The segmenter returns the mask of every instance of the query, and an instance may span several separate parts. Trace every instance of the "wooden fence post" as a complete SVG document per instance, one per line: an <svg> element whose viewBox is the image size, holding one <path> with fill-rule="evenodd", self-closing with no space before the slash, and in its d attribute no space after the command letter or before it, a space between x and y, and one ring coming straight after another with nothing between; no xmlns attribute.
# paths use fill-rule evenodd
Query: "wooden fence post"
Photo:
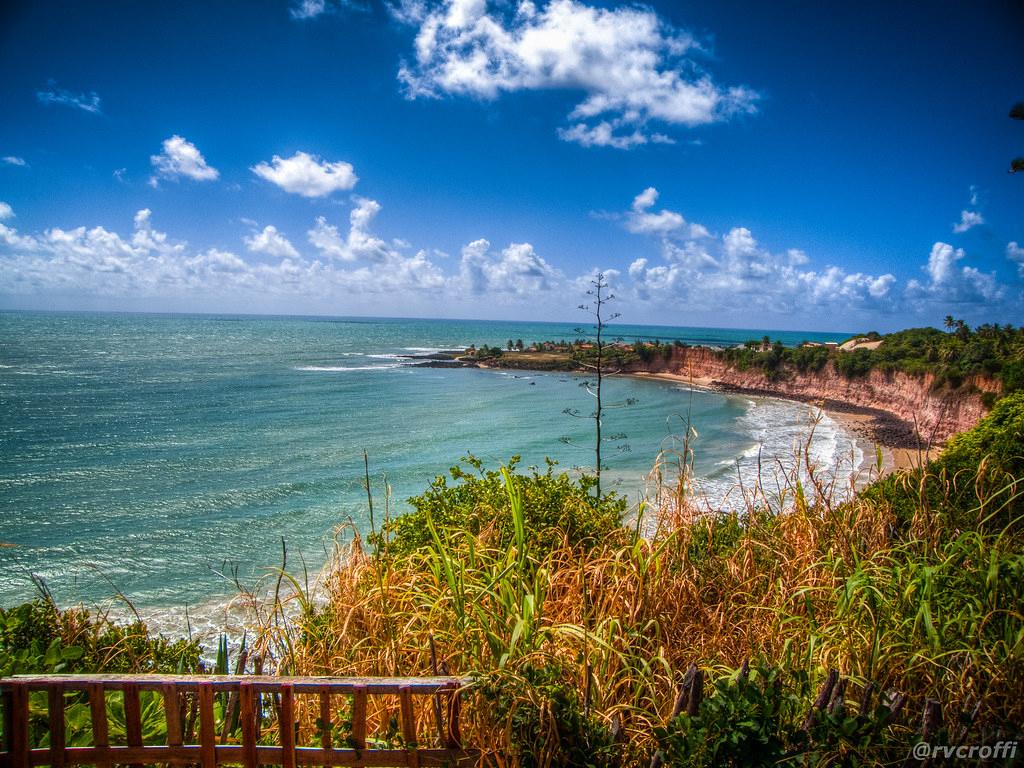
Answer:
<svg viewBox="0 0 1024 768"><path fill-rule="evenodd" d="M63 768L65 761L65 748L66 740L64 687L60 685L55 685L48 690L48 713L50 736L50 764L52 768Z"/></svg>
<svg viewBox="0 0 1024 768"><path fill-rule="evenodd" d="M177 688L174 684L165 684L161 686L164 704L167 733L166 742L168 746L175 747L182 746L183 740L180 700Z"/></svg>
<svg viewBox="0 0 1024 768"><path fill-rule="evenodd" d="M216 768L217 763L216 752L216 742L214 708L214 693L212 683L206 682L199 684L200 745L200 752L202 768Z"/></svg>
<svg viewBox="0 0 1024 768"><path fill-rule="evenodd" d="M29 768L30 764L29 721L29 699L27 686L19 683L13 683L11 693L11 703L12 717L9 725L10 729L11 760L12 768Z"/></svg>
<svg viewBox="0 0 1024 768"><path fill-rule="evenodd" d="M109 752L109 731L106 706L106 701L104 689L102 683L90 683L87 690L90 706L93 746L99 752L95 763L98 768L106 768L110 765Z"/></svg>
<svg viewBox="0 0 1024 768"><path fill-rule="evenodd" d="M353 694L352 737L355 748L360 750L366 748L367 723L367 694L365 685L356 685Z"/></svg>
<svg viewBox="0 0 1024 768"><path fill-rule="evenodd" d="M141 716L140 691L138 684L125 684L123 688L123 698L125 718L126 741L129 747L143 747ZM133 768L142 768L142 763L133 763Z"/></svg>
<svg viewBox="0 0 1024 768"><path fill-rule="evenodd" d="M257 768L256 734L254 692L251 681L242 681L239 685L239 713L242 734L243 762L246 768Z"/></svg>
<svg viewBox="0 0 1024 768"><path fill-rule="evenodd" d="M279 714L279 736L282 748L282 768L295 768L296 763L295 756L295 721L293 684L284 682L281 687L280 700L281 704Z"/></svg>
<svg viewBox="0 0 1024 768"><path fill-rule="evenodd" d="M401 723L403 737L408 755L409 765L413 768L419 768L420 763L414 710L412 701L411 688L407 685L402 685L399 690Z"/></svg>

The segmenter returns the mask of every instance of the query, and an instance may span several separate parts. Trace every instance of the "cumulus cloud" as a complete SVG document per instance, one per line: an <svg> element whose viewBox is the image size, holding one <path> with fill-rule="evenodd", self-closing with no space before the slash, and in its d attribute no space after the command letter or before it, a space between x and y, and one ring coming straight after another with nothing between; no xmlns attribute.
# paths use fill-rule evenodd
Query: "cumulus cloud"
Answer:
<svg viewBox="0 0 1024 768"><path fill-rule="evenodd" d="M370 233L369 227L381 209L381 205L376 201L364 198L355 197L356 204L350 214L350 225L348 233L343 237L337 227L328 223L324 216L317 217L315 225L308 233L309 242L328 258L348 262L356 261L361 259L374 262L383 263L400 258L398 251L382 239Z"/></svg>
<svg viewBox="0 0 1024 768"><path fill-rule="evenodd" d="M267 225L262 231L243 239L250 252L263 254L268 256L280 258L298 258L299 254L290 241L272 225Z"/></svg>
<svg viewBox="0 0 1024 768"><path fill-rule="evenodd" d="M1020 246L1017 242L1012 241L1007 244L1006 251L1006 257L1017 265L1020 276L1024 277L1024 247Z"/></svg>
<svg viewBox="0 0 1024 768"><path fill-rule="evenodd" d="M653 187L649 187L635 197L630 211L627 215L627 229L634 233L647 233L651 234L675 232L682 228L685 224L685 219L681 214L663 209L659 212L655 213L650 210L658 200L659 192Z"/></svg>
<svg viewBox="0 0 1024 768"><path fill-rule="evenodd" d="M974 304L978 305L1002 299L1004 292L992 273L983 273L971 266L960 266L959 262L965 258L964 250L940 241L932 246L927 263L923 269L929 278L923 282L913 279L907 283L907 296L916 302L933 301L961 305Z"/></svg>
<svg viewBox="0 0 1024 768"><path fill-rule="evenodd" d="M306 259L282 247L287 241L270 227L248 239L254 244L279 250L269 262L251 262L228 250L216 247L197 249L154 228L150 209L142 209L135 215L132 234L124 236L103 227L64 229L55 227L38 234L22 234L0 222L0 284L5 294L40 295L56 293L131 298L208 297L222 302L225 298L299 296L335 301L346 296L380 294L415 296L443 290L452 283L422 250L409 257L392 248L383 261L366 261L356 266ZM368 224L363 212L354 218Z"/></svg>
<svg viewBox="0 0 1024 768"><path fill-rule="evenodd" d="M651 186L636 196L629 210L622 217L627 231L653 238L660 244L662 261L656 264L646 257L636 258L628 268L628 289L638 299L668 306L684 306L691 310L708 312L741 310L787 314L809 306L842 306L847 309L884 310L890 306L896 278L892 274L874 275L847 271L833 264L821 269L808 268L811 259L802 250L791 248L781 253L775 253L764 247L748 227L734 226L721 237L713 238L706 227L686 220L681 213L666 209L654 211L659 192Z"/></svg>
<svg viewBox="0 0 1024 768"><path fill-rule="evenodd" d="M50 79L47 84L48 90L37 91L36 95L39 102L45 105L63 105L97 115L101 112L101 99L95 92L83 93L76 93L57 87L56 81Z"/></svg>
<svg viewBox="0 0 1024 768"><path fill-rule="evenodd" d="M462 284L474 295L495 293L525 296L551 290L562 277L561 273L536 253L533 246L528 243L512 243L498 254L491 254L491 243L485 239L478 239L465 246L462 250L460 273Z"/></svg>
<svg viewBox="0 0 1024 768"><path fill-rule="evenodd" d="M162 142L162 150L160 154L151 156L150 161L156 172L150 180L151 185L156 186L158 177L171 180L176 180L183 177L198 181L211 181L219 178L219 171L209 165L196 146L181 136L175 135Z"/></svg>
<svg viewBox="0 0 1024 768"><path fill-rule="evenodd" d="M4 156L0 158L0 162L1 162L7 165L22 167L27 167L27 162L23 158L16 156Z"/></svg>
<svg viewBox="0 0 1024 768"><path fill-rule="evenodd" d="M7 202L0 201L0 221L6 220L14 217L14 213L12 208Z"/></svg>
<svg viewBox="0 0 1024 768"><path fill-rule="evenodd" d="M984 217L978 212L964 209L961 213L960 221L954 224L952 228L954 233L963 233L974 227L984 223Z"/></svg>
<svg viewBox="0 0 1024 768"><path fill-rule="evenodd" d="M310 198L324 197L336 191L351 190L357 184L358 179L351 164L343 161L333 162L322 161L319 157L298 150L291 158L284 158L274 155L270 164L262 162L250 169L256 175L278 186L287 192Z"/></svg>
<svg viewBox="0 0 1024 768"><path fill-rule="evenodd" d="M523 0L513 7L489 9L486 0L450 0L432 8L408 1L397 7L396 16L419 27L415 42L415 60L403 64L398 75L411 98L448 94L493 99L503 92L556 89L581 93L582 99L568 115L573 124L558 131L562 139L586 145L627 149L650 142L671 142L667 135L647 130L649 121L691 127L726 120L736 114L756 111L757 94L747 87L721 87L693 60L700 47L692 36L663 22L654 11L642 7L596 8L574 0L551 0L545 5Z"/></svg>

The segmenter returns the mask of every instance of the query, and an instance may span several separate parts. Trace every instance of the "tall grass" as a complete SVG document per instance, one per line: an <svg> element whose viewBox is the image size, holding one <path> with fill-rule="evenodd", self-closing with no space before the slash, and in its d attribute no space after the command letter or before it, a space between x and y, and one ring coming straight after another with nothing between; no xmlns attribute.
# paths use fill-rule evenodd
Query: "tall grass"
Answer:
<svg viewBox="0 0 1024 768"><path fill-rule="evenodd" d="M899 691L921 706L927 697L941 701L949 718L973 710L977 725L1021 731L1024 713L1024 556L1021 521L1006 514L1020 499L1020 478L1010 475L998 486L985 459L976 463L968 508L950 509L942 499L964 502L949 475L930 466L882 483L902 483L913 508L876 492L843 501L802 450L803 466L784 475L770 494L758 485L746 491L746 509L710 515L687 494L692 453L686 436L660 458L654 472L660 490L632 525L579 538L556 519L542 528L531 509L537 484L505 467L500 472L501 499L481 476L460 475L430 498L413 546L398 546L388 535L406 536L408 526L381 532L369 549L356 531L328 574L320 602L297 590L302 606L286 642L272 635L269 646L292 674L431 674L433 648L449 672L479 676L467 740L488 747L491 760L542 765L571 753L564 734L573 731L576 745L600 755L612 730L630 745L621 755L639 763L649 759L656 746L654 733L670 716L682 672L693 662L721 678L751 659L761 659L803 683L804 694L833 667L849 680L846 698L854 702L865 688ZM454 500L471 506L476 488L488 507L453 513ZM458 523L468 513L475 522L471 529ZM542 733L526 748L525 733ZM970 482L961 466L956 483Z"/></svg>

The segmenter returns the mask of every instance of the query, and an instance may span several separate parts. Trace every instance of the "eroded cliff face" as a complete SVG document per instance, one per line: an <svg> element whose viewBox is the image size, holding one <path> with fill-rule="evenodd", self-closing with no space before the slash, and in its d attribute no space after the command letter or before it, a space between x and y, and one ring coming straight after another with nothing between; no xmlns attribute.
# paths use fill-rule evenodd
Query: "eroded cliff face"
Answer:
<svg viewBox="0 0 1024 768"><path fill-rule="evenodd" d="M819 372L802 374L789 369L773 381L759 370L740 370L729 365L710 348L674 348L672 357L634 365L629 370L637 372L668 373L726 387L811 401L829 400L887 412L904 422L909 430L915 430L924 444L942 443L954 434L973 427L987 412L979 391L966 391L931 390L934 379L931 375L913 376L900 372L871 371L868 375L851 379L844 377L830 364ZM982 391L998 391L998 382L979 378L964 383Z"/></svg>

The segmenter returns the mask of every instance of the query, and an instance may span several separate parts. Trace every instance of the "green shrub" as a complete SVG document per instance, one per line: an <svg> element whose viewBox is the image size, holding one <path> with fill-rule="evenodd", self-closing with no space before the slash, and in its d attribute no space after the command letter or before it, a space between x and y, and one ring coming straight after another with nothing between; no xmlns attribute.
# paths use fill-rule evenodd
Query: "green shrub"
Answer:
<svg viewBox="0 0 1024 768"><path fill-rule="evenodd" d="M509 497L502 471L485 470L480 459L468 455L465 460L477 473L472 475L456 465L449 471L455 484L450 484L445 476L438 476L423 494L409 499L413 511L388 522L381 533L371 539L378 549L389 554L404 554L432 545L428 519L442 536L455 532L467 532L475 536L493 527L495 548L507 547L513 540L514 528ZM531 536L531 550L537 557L567 542L573 548L584 550L623 532L620 519L626 507L626 499L612 493L597 499L593 496L595 479L585 475L575 480L564 472L554 473L555 463L549 460L545 473L515 474L519 456L512 458L506 469L522 500L524 523Z"/></svg>
<svg viewBox="0 0 1024 768"><path fill-rule="evenodd" d="M142 622L125 625L116 624L105 616L98 616L81 609L59 610L50 602L37 600L7 609L0 609L0 676L35 673L131 672L194 672L198 666L200 650L197 644L184 640L171 641L159 636L151 636Z"/></svg>
<svg viewBox="0 0 1024 768"><path fill-rule="evenodd" d="M890 711L885 705L865 713L851 713L841 702L831 711L817 711L809 725L805 720L814 698L806 673L789 674L776 667L759 664L748 676L738 674L719 677L708 697L703 699L695 715L680 714L665 727L656 729L655 735L666 766L692 768L731 766L738 768L767 768L780 765L845 766L899 764L907 757L913 739L906 729L898 730L889 725Z"/></svg>

